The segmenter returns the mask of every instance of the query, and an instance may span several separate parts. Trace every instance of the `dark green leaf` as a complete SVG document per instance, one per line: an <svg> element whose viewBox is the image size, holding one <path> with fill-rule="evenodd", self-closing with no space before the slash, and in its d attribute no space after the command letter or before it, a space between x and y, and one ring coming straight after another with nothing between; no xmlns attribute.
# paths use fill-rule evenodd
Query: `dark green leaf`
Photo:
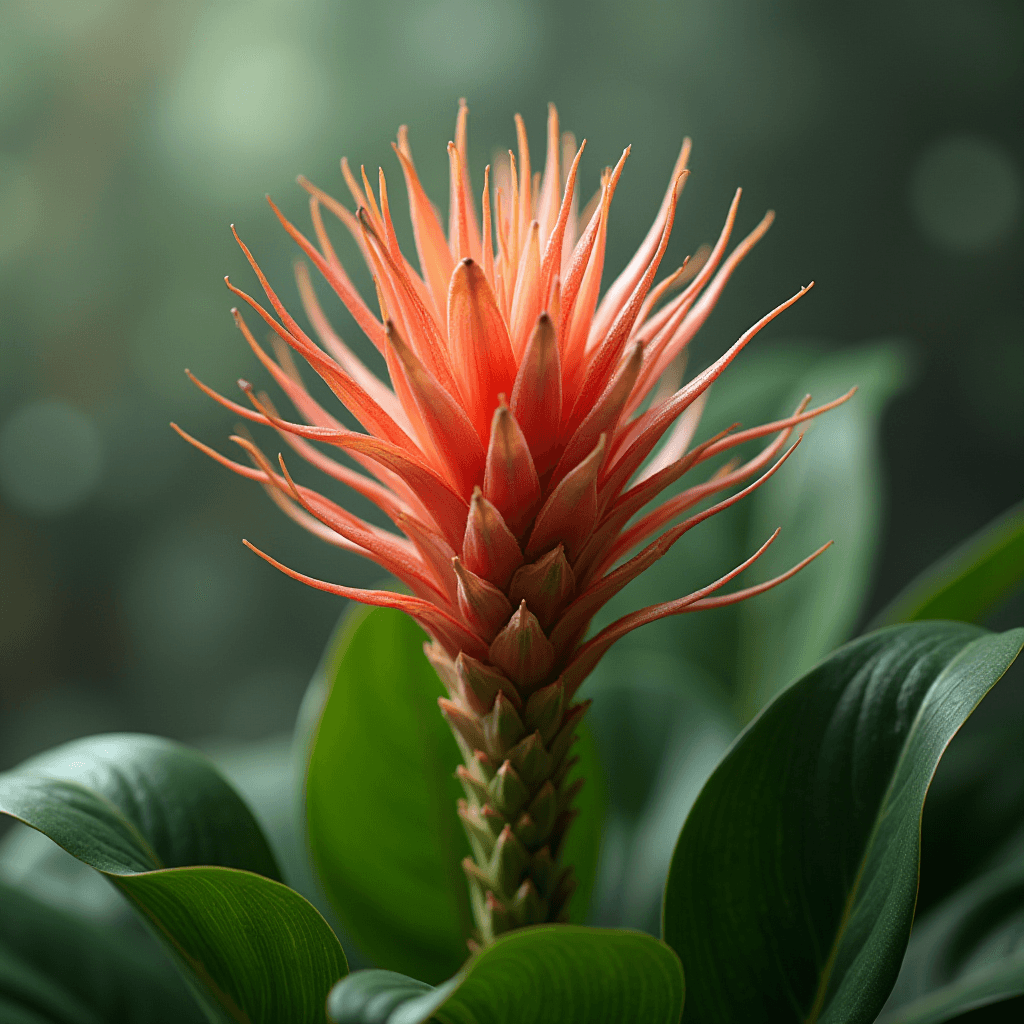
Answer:
<svg viewBox="0 0 1024 1024"><path fill-rule="evenodd" d="M918 576L874 621L879 626L918 620L939 618L978 622L1024 584L1024 502L1006 512Z"/></svg>
<svg viewBox="0 0 1024 1024"><path fill-rule="evenodd" d="M970 1009L1024 995L1024 850L1018 842L1009 861L978 878L917 922L898 981L880 1021L884 1024L937 1024L955 1019Z"/></svg>
<svg viewBox="0 0 1024 1024"><path fill-rule="evenodd" d="M279 880L278 867L250 811L205 756L179 744L153 736L113 734L71 742L29 760L0 777L0 810L37 828L88 865L107 873L126 874L158 868L205 864L242 868Z"/></svg>
<svg viewBox="0 0 1024 1024"><path fill-rule="evenodd" d="M171 953L211 1021L235 1022L320 1021L327 989L348 970L340 944L317 911L300 896L276 880L277 866L250 811L205 757L178 744L152 737L112 735L69 743L0 776L0 810L36 828L79 859L105 874L123 893Z"/></svg>
<svg viewBox="0 0 1024 1024"><path fill-rule="evenodd" d="M548 925L510 932L473 957L454 978L433 990L409 978L386 971L356 972L333 989L327 1006L334 1024L422 1024L433 1017L444 1024L620 1024L627 1021L648 1024L678 1024L682 1010L684 994L683 972L676 956L664 943L641 933L569 926Z"/></svg>
<svg viewBox="0 0 1024 1024"><path fill-rule="evenodd" d="M883 1005L896 978L910 932L918 879L921 810L929 783L945 745L1014 658L1024 642L1024 629L997 636L957 623L922 623L883 630L848 644L778 697L741 735L702 791L680 835L665 894L664 938L681 955L690 983L687 1019L704 1024L745 1020L799 1021L803 1024L872 1021Z"/></svg>
<svg viewBox="0 0 1024 1024"><path fill-rule="evenodd" d="M295 891L253 873L227 868L198 866L149 872L120 880L122 890L178 955L177 960L200 984L217 1015L213 1019L274 1023L282 1021L322 1022L325 996L334 982L347 973L347 964L339 943L317 910Z"/></svg>
<svg viewBox="0 0 1024 1024"><path fill-rule="evenodd" d="M346 613L313 686L309 703L323 708L312 742L306 793L309 836L320 877L345 928L376 963L434 983L452 974L466 958L470 921L466 883L460 864L469 851L455 809L462 792L454 776L459 750L436 704L444 688L423 653L424 634L407 616L397 611L356 607ZM590 743L580 743L581 771L588 779L578 805L582 811L567 841L567 857L575 857L580 889L573 901L574 912L584 907L595 872L602 816L601 792Z"/></svg>
<svg viewBox="0 0 1024 1024"><path fill-rule="evenodd" d="M150 940L142 942L48 905L0 882L0 1021L38 1020L50 1024L198 1024L204 1016L164 954Z"/></svg>

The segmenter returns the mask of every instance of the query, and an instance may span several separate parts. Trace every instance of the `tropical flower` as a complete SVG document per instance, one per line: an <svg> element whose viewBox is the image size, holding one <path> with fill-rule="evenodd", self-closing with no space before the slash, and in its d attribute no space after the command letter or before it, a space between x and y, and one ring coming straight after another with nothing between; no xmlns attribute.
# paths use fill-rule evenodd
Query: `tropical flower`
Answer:
<svg viewBox="0 0 1024 1024"><path fill-rule="evenodd" d="M293 405L302 422L287 419L245 381L238 382L252 409L198 386L242 418L275 428L298 456L375 504L396 529L381 529L295 479L281 455L275 465L247 435L233 436L252 464L238 464L179 431L197 447L242 476L259 481L288 516L327 542L377 562L412 593L358 589L306 576L247 546L302 583L357 601L404 610L433 638L425 649L450 694L439 702L464 754L459 773L467 795L458 808L474 855L464 862L481 944L514 926L565 919L574 883L572 869L558 864L579 783L569 781L576 727L589 702L573 702L580 684L616 639L654 619L731 604L771 589L824 551L822 547L781 577L723 595L716 593L761 556L777 533L742 564L696 592L633 612L586 639L589 623L601 607L700 523L768 481L790 455L793 428L848 398L808 411L809 397L786 419L693 442L709 387L758 331L808 291L803 288L755 324L710 366L682 385L684 354L734 270L772 223L771 213L726 257L740 195L738 190L717 243L654 285L685 179L691 142L685 140L655 222L634 257L599 301L609 210L629 150L603 174L598 195L579 217L576 184L581 154L550 107L545 172L533 175L524 124L517 116L518 153L485 174L479 219L467 167L467 108L461 104L454 143L449 143L450 207L447 235L418 178L404 127L394 147L406 181L419 273L399 249L383 170L375 194L364 170L359 179L341 162L356 213L305 180L316 244L270 205L386 362L390 387L373 374L329 324L304 263L297 268L298 287L318 344L288 312L239 238L273 312L229 282L228 286L272 330L273 356L261 346L237 308L232 315L250 347ZM325 229L324 213L337 218L352 235L373 275L380 318L353 287ZM765 448L743 463L732 462L650 509L650 504L684 474L747 442L770 438ZM299 353L364 429L350 430L307 392L291 353ZM333 459L313 442L346 455L357 469ZM730 495L694 514L697 505L726 491Z"/></svg>

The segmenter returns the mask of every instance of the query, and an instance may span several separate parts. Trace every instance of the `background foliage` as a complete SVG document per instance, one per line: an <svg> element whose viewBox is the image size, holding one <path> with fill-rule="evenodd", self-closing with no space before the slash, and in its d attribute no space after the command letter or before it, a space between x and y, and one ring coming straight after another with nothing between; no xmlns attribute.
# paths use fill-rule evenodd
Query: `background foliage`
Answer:
<svg viewBox="0 0 1024 1024"><path fill-rule="evenodd" d="M581 180L586 194L627 141L634 146L615 209L608 265L621 266L651 220L681 135L692 134L696 148L670 260L714 237L734 186L746 186L741 227L775 207L777 226L735 279L704 332L692 364L697 369L771 305L813 276L819 287L758 340L747 361L776 359L788 337L809 338L820 357L843 352L843 388L883 336L902 335L905 384L878 425L884 457L863 497L864 523L881 523L881 548L863 553L852 616L864 621L920 569L1018 499L1024 436L1021 260L1023 12L1012 0L875 0L852 7L795 0L645 0L641 3L437 0L250 0L6 0L0 11L0 526L0 768L69 737L110 729L149 730L190 740L266 737L287 729L340 607L261 566L238 542L245 534L301 568L359 585L377 571L300 534L253 488L206 463L168 432L172 416L213 442L227 435L231 419L187 386L185 364L222 389L255 368L230 323L222 274L248 279L226 225L234 220L287 298L294 251L261 201L267 190L301 221L305 205L293 177L301 171L341 195L339 155L398 174L388 142L405 121L428 189L444 203L447 142L459 94L470 98L472 172L512 138L511 114L521 110L539 146L546 100L557 100L565 124L590 140ZM723 550L698 542L680 545L669 571L695 576ZM785 504L794 479L819 467L801 454L771 486L770 502ZM740 721L750 709L721 670L704 664ZM854 436L834 420L819 431L843 458ZM763 630L771 597L736 628ZM833 550L825 576L854 554Z"/></svg>

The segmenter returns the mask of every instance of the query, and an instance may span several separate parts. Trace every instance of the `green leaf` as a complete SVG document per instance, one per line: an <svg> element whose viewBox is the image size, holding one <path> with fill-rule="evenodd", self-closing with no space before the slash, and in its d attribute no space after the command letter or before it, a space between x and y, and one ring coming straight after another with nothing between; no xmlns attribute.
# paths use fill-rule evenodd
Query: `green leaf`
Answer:
<svg viewBox="0 0 1024 1024"><path fill-rule="evenodd" d="M1009 861L988 872L917 921L895 989L880 1019L880 1024L941 1024L973 1009L1024 995L1024 850L1018 842Z"/></svg>
<svg viewBox="0 0 1024 1024"><path fill-rule="evenodd" d="M470 852L454 809L461 790L453 774L460 752L436 706L444 688L423 653L424 633L405 615L396 611L354 606L347 611L329 647L321 680L313 681L328 692L313 741L306 783L306 806L309 837L319 876L344 927L375 963L435 982L453 973L465 958L470 922L466 883L459 861Z"/></svg>
<svg viewBox="0 0 1024 1024"><path fill-rule="evenodd" d="M312 718L322 708L311 744L306 796L309 838L320 877L343 926L376 964L434 983L452 975L466 958L470 923L467 888L460 860L470 852L456 813L456 801L463 793L453 774L460 759L458 748L436 704L444 688L423 653L424 634L405 614L391 610L354 607L346 613L312 685L305 712ZM592 744L583 738L579 770L588 780L578 803L581 813L567 839L566 857L575 857L580 888L573 902L574 913L585 907L596 869L603 806Z"/></svg>
<svg viewBox="0 0 1024 1024"><path fill-rule="evenodd" d="M294 890L255 874L235 869L197 866L145 873L121 882L122 889L177 954L177 960L203 986L214 1020L264 1022L321 1022L325 998L332 984L348 972L342 948L319 912Z"/></svg>
<svg viewBox="0 0 1024 1024"><path fill-rule="evenodd" d="M71 854L108 877L164 943L212 1022L321 1021L324 998L332 983L348 971L343 953L331 930L313 906L278 881L275 861L251 813L206 757L173 742L152 737L112 734L69 743L0 776L0 810L47 835Z"/></svg>
<svg viewBox="0 0 1024 1024"><path fill-rule="evenodd" d="M1007 511L918 576L874 621L877 626L935 618L979 622L1024 584L1024 502Z"/></svg>
<svg viewBox="0 0 1024 1024"><path fill-rule="evenodd" d="M701 1024L747 1020L798 1021L804 1024L873 1021L895 982L911 928L918 880L921 812L928 786L945 746L1024 645L1024 629L995 635L965 624L928 622L887 629L849 643L779 696L741 735L704 787L681 833L665 893L664 936L679 954L690 979L687 1019Z"/></svg>
<svg viewBox="0 0 1024 1024"><path fill-rule="evenodd" d="M128 936L55 908L0 882L0 1021L38 1021L47 1024L198 1024L204 1017L189 992L160 949L145 936Z"/></svg>
<svg viewBox="0 0 1024 1024"><path fill-rule="evenodd" d="M641 933L563 925L547 925L510 932L474 956L454 978L435 989L389 971L357 971L333 989L327 1011L335 1024L420 1024L433 1018L445 1024L611 1024L634 1021L646 1024L678 1024L682 1010L684 994L683 972L677 956L662 942Z"/></svg>
<svg viewBox="0 0 1024 1024"><path fill-rule="evenodd" d="M169 740L143 735L114 734L73 741L31 759L0 776L0 810L43 832L77 858L106 873L125 875L156 868L211 864L247 869L277 880L280 874L272 854L248 808L204 755Z"/></svg>

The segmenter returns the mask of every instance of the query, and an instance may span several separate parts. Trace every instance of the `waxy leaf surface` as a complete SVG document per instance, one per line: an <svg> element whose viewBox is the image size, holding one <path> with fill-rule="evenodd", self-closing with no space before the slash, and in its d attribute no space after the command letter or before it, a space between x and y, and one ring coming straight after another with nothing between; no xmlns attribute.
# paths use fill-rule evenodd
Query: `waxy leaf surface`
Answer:
<svg viewBox="0 0 1024 1024"><path fill-rule="evenodd" d="M321 880L342 923L357 944L377 964L434 984L453 975L468 956L466 943L471 927L467 888L460 860L470 852L456 813L456 801L464 795L454 773L460 759L458 747L436 703L445 689L423 653L424 634L406 614L390 609L353 607L346 613L308 695L306 714L319 720L313 727L306 787L307 830ZM580 887L571 905L575 914L584 914L596 867L603 813L602 785L593 748L582 729L577 772L587 779L576 805L582 810L567 839L564 861L575 865Z"/></svg>
<svg viewBox="0 0 1024 1024"><path fill-rule="evenodd" d="M327 1007L334 1024L422 1024L431 1019L447 1024L621 1024L627 1020L652 1024L679 1024L684 998L684 976L677 956L663 943L642 933L564 925L545 925L506 933L492 945L476 954L454 978L435 988L388 971L356 971L333 989Z"/></svg>
<svg viewBox="0 0 1024 1024"><path fill-rule="evenodd" d="M77 858L106 875L136 909L172 955L210 1021L273 1024L279 1020L321 1022L326 992L348 970L343 951L321 915L299 895L279 882L275 861L251 813L207 758L176 743L148 736L108 735L67 743L0 776L0 810L45 834Z"/></svg>
<svg viewBox="0 0 1024 1024"><path fill-rule="evenodd" d="M959 623L927 622L882 630L846 645L784 692L743 732L704 787L680 835L665 893L664 936L683 961L689 984L687 1020L704 1024L745 1020L840 1024L874 1021L896 979L911 930L918 879L921 813L927 789L943 749L970 713L1015 658L1024 640L1024 629L996 635Z"/></svg>

